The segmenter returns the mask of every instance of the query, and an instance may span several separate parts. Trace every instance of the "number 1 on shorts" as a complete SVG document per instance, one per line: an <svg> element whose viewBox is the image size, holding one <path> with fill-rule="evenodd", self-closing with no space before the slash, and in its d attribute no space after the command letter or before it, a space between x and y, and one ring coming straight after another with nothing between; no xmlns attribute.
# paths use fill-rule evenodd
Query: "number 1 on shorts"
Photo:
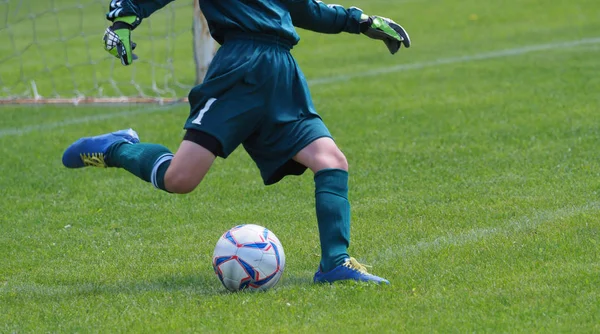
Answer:
<svg viewBox="0 0 600 334"><path fill-rule="evenodd" d="M201 125L201 121L207 111L209 110L213 103L217 101L217 99L215 98L210 98L205 105L200 111L197 117L197 118L192 121L193 124Z"/></svg>

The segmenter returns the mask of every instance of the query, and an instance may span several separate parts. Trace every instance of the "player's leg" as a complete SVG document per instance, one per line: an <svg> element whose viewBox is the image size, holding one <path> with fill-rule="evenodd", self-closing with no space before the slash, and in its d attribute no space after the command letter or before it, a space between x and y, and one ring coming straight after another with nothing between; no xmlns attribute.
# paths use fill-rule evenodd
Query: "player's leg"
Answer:
<svg viewBox="0 0 600 334"><path fill-rule="evenodd" d="M98 136L82 138L68 147L63 156L63 164L70 168L78 168L87 166L106 167L118 167L126 170L145 181L150 182L157 188L174 193L187 193L193 190L200 182L206 174L214 161L218 145L217 140L210 136L202 133L198 134L192 130L188 132L177 153L173 155L169 149L159 144L145 143L140 143L139 138L133 130L130 129Z"/></svg>
<svg viewBox="0 0 600 334"><path fill-rule="evenodd" d="M315 174L315 188L316 208L322 253L321 267L315 278L316 282L331 282L339 280L356 280L382 282L388 281L367 273L363 266L347 255L350 236L350 206L348 200L348 165L345 157L331 138L331 134L315 110L304 76L289 52L275 50L267 63L262 64L266 73L277 67L276 75L270 77L272 82L265 91L268 97L267 112L255 135L244 141L245 148L259 168L265 184L274 184L287 175L300 175L309 167Z"/></svg>
<svg viewBox="0 0 600 334"><path fill-rule="evenodd" d="M315 275L314 282L332 282L340 280L352 280L369 281L379 283L390 283L386 280L368 273L366 268L348 255L348 249L350 241L350 205L348 199L348 163L344 155L332 139L327 137L323 137L313 141L292 158L297 162L309 168L314 173L316 213L318 223L322 256L319 270Z"/></svg>
<svg viewBox="0 0 600 334"><path fill-rule="evenodd" d="M143 143L135 144L121 143L113 146L108 152L106 162L109 167L120 167L161 189L173 193L184 194L193 191L202 180L210 168L216 157L215 153L206 148L212 146L199 144L188 140L183 140L174 156L166 147L157 144ZM190 135L188 131L186 138Z"/></svg>
<svg viewBox="0 0 600 334"><path fill-rule="evenodd" d="M244 146L261 171L265 184L274 184L287 175L300 175L309 167L314 173L316 210L322 255L319 269L314 278L314 282L331 282L343 280L355 280L382 283L389 283L388 281L368 273L364 266L348 255L350 236L350 205L348 199L348 165L345 157L331 138L330 133L319 117L310 115L291 122L278 123L276 119L263 122L259 136L253 136L244 142Z"/></svg>
<svg viewBox="0 0 600 334"><path fill-rule="evenodd" d="M166 189L170 192L182 194L188 193L194 190L200 183L209 170L216 157L216 153L195 142L187 140L183 140L179 148L173 158L164 175L164 184Z"/></svg>
<svg viewBox="0 0 600 334"><path fill-rule="evenodd" d="M190 113L184 127L187 131L183 141L174 156L169 149L161 145L144 143L140 143L137 134L131 129L94 137L83 138L71 145L63 156L63 164L70 168L90 166L123 168L160 189L175 193L189 193L201 182L217 156L225 158L251 133L261 118L260 113L264 103L254 93L259 81L248 82L246 78L254 60L246 55L256 56L253 48L244 44L228 43L220 48L213 61L203 84L195 87L189 92Z"/></svg>
<svg viewBox="0 0 600 334"><path fill-rule="evenodd" d="M293 159L299 163L309 168L314 173L316 210L321 246L321 268L325 271L329 271L342 264L349 256L347 251L350 240L350 205L348 199L348 162L333 140L328 137L322 137L314 141L300 151Z"/></svg>
<svg viewBox="0 0 600 334"><path fill-rule="evenodd" d="M332 138L328 137L322 137L315 140L300 151L294 158L294 160L309 168L315 174L325 169L339 169L348 172L348 163L346 158Z"/></svg>

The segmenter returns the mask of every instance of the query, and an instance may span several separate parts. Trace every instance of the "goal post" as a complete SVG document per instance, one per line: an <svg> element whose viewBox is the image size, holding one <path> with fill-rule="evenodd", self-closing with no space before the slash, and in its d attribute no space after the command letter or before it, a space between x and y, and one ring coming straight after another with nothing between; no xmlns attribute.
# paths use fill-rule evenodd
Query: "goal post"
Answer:
<svg viewBox="0 0 600 334"><path fill-rule="evenodd" d="M215 42L211 37L208 25L200 9L199 0L193 0L194 4L193 35L193 45L194 57L196 69L196 79L195 84L201 83L204 78L217 47Z"/></svg>
<svg viewBox="0 0 600 334"><path fill-rule="evenodd" d="M5 0L0 2L0 52L0 104L56 104L107 103L168 103L184 100L190 88L202 81L218 45L210 36L207 24L200 10L198 0L181 0L173 2L146 19L132 34L132 39L137 45L135 52L139 58L130 66L121 66L120 61L103 50L102 37L109 23L104 18L110 0Z"/></svg>

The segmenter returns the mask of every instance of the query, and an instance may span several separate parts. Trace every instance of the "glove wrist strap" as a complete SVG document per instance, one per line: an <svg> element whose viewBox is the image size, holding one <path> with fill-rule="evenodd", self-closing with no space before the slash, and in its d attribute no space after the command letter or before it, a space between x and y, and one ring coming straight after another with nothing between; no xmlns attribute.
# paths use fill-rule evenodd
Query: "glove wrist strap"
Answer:
<svg viewBox="0 0 600 334"><path fill-rule="evenodd" d="M115 21L113 25L113 29L116 30L121 29L125 29L132 30L132 28L133 28L131 24L121 21Z"/></svg>
<svg viewBox="0 0 600 334"><path fill-rule="evenodd" d="M371 26L373 22L373 18L365 14L362 14L361 16L360 27L360 31L361 33L365 33Z"/></svg>

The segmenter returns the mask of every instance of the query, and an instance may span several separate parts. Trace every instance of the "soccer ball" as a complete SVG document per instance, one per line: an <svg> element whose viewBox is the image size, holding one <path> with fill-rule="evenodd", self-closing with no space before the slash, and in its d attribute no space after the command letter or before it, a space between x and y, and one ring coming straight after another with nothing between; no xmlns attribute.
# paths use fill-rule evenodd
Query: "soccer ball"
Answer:
<svg viewBox="0 0 600 334"><path fill-rule="evenodd" d="M222 284L230 291L249 290L266 290L276 285L282 275L285 265L285 257L283 248L279 240L274 233L264 227L252 224L246 224L233 227L221 236L215 247L212 261L214 270Z"/></svg>

